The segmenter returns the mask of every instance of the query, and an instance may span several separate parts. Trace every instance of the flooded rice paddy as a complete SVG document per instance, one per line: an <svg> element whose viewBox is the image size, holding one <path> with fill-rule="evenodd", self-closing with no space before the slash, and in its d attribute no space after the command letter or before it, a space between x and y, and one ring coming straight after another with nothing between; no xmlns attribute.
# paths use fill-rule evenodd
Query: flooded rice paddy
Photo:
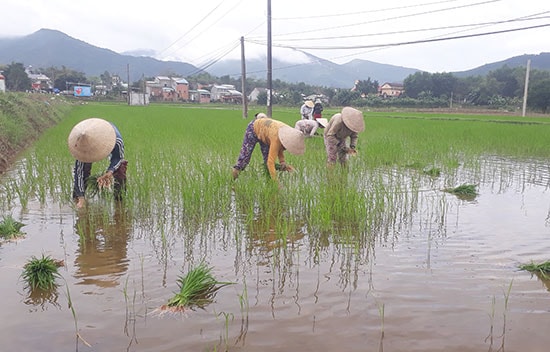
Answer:
<svg viewBox="0 0 550 352"><path fill-rule="evenodd" d="M3 351L408 351L547 351L550 344L550 283L517 268L520 264L550 260L550 165L547 160L513 160L486 156L472 178L468 169L459 169L456 180L476 180L478 196L465 200L443 191L444 182L435 178L416 185L416 191L404 195L401 206L393 205L369 231L373 236L339 237L336 231L315 231L304 219L296 229L281 235L268 219L277 215L257 212L253 219L244 219L234 195L230 204L234 217L225 222L214 219L200 230L175 231L167 224L163 231L147 226L159 219L137 218L124 207L93 200L86 210L78 211L68 205L30 199L26 208L3 209L25 224L25 238L0 244L0 293L2 300L0 335ZM214 302L202 310L189 310L180 315L158 311L177 290L177 278L202 259L212 266L215 278L236 283L219 291ZM59 289L48 297L29 296L19 276L26 259L43 254L64 260Z"/></svg>

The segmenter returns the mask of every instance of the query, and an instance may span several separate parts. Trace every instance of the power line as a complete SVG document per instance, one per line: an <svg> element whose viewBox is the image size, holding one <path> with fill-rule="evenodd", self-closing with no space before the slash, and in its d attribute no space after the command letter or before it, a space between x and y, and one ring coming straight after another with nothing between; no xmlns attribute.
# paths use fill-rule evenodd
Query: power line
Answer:
<svg viewBox="0 0 550 352"><path fill-rule="evenodd" d="M421 12L391 17L375 20L357 23L353 23L344 25L330 27L320 28L309 30L280 34L274 36L278 38L286 36L297 35L301 36L306 33L318 32L337 29L353 27L361 25L370 24L380 22L384 22L393 20L406 18L429 14L431 14L453 10L488 4L501 1L503 0L490 0L464 5L451 7L440 9Z"/></svg>
<svg viewBox="0 0 550 352"><path fill-rule="evenodd" d="M384 12L419 7L427 6L436 5L449 2L455 2L459 0L446 0L442 1L411 5L380 9L372 10L360 11L356 11L347 13L343 13L324 15L316 15L308 16L308 19L328 18L333 17L337 17L350 16L354 15L371 13ZM282 17L280 18L273 18L273 20L303 20L303 17Z"/></svg>
<svg viewBox="0 0 550 352"><path fill-rule="evenodd" d="M225 17L245 0L240 0L240 1L227 10L227 11L219 16L213 23L214 24L215 24ZM184 45L187 45L196 39L200 36L204 34L204 32L199 32L199 33L187 41ZM216 8L209 13L209 15L215 11L221 4L221 2ZM182 46L172 51L175 52L181 50ZM206 54L201 57L209 56L208 55L210 54Z"/></svg>
<svg viewBox="0 0 550 352"><path fill-rule="evenodd" d="M486 22L471 24L466 24L450 26L436 27L417 29L411 29L398 31L374 33L364 34L346 35L323 37L296 38L290 39L285 39L286 42L299 41L330 40L337 39L336 40L354 38L369 37L389 35L409 33L433 31L437 30L452 29L464 28L469 27L475 27L486 26L516 22L529 21L533 20L546 19L550 18L550 16L543 16L541 17L533 17L513 19L500 21ZM547 11L540 14L550 13Z"/></svg>
<svg viewBox="0 0 550 352"><path fill-rule="evenodd" d="M182 39L196 28L207 18L218 8L222 5L223 1L223 0L209 12L201 19L186 32L166 48L159 52L158 55L160 55L176 44L176 43Z"/></svg>
<svg viewBox="0 0 550 352"><path fill-rule="evenodd" d="M482 36L499 34L518 31L540 28L550 26L550 24L544 24L535 26L516 28L497 31L473 34L467 35L438 38L392 43L365 45L341 46L295 46L276 44L274 46L291 49L325 50L361 49L370 48L390 47L414 44L442 41L460 39ZM259 44L263 44L257 41L251 41L252 43Z"/></svg>

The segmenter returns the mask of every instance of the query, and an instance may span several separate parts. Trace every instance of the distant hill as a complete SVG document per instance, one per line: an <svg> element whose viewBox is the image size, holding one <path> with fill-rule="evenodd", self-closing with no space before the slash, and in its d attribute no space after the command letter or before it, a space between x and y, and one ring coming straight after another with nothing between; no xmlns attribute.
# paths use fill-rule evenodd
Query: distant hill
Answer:
<svg viewBox="0 0 550 352"><path fill-rule="evenodd" d="M14 62L21 62L26 66L31 65L36 68L45 68L54 66L59 68L63 66L84 73L88 76L98 76L107 71L112 74L117 74L126 80L129 65L130 69L130 79L134 81L139 80L143 74L147 77L160 75L164 72L175 72L187 75L197 72L198 68L188 63L156 60L150 57L122 55L110 50L97 47L71 37L59 31L47 29L42 29L36 32L26 36L14 38L0 38L0 63L7 64Z"/></svg>
<svg viewBox="0 0 550 352"><path fill-rule="evenodd" d="M129 71L131 81L138 81L142 76L151 77L172 72L185 77L199 72L199 68L188 63L173 61L161 61L148 56L152 54L150 50L142 49L120 54L108 49L100 48L69 36L57 30L42 29L27 36L7 38L0 38L0 64L9 64L13 62L20 62L27 66L31 65L36 68L65 67L82 72L88 76L98 76L107 71L112 74L117 74L126 80ZM388 82L402 82L408 76L420 70L357 59L341 65L304 53L308 57L309 63L293 64L273 58L273 78L292 83L303 82L307 84L337 88L351 88L356 80L376 80L381 84ZM524 55L485 65L468 71L452 72L457 76L484 75L505 65L510 67L525 66L528 58L532 60L531 67L542 70L550 70L550 53L542 53L538 55ZM215 76L238 76L241 72L241 64L239 60L224 60L213 65L205 71ZM266 79L266 61L261 59L250 60L246 59L247 77Z"/></svg>
<svg viewBox="0 0 550 352"><path fill-rule="evenodd" d="M349 63L340 65L324 59L319 58L310 54L304 53L310 62L295 64L281 61L274 57L272 62L273 72L273 79L278 79L282 81L293 83L298 83L302 82L313 85L340 88L352 88L356 80L365 80L369 78L376 80L381 84L385 82L401 82L409 75L418 71L417 69L407 68L384 64L377 63L365 60L354 60ZM207 71L216 76L231 75L239 75L241 64L239 60L228 60L215 63ZM266 78L266 61L257 59L255 60L246 60L247 77Z"/></svg>
<svg viewBox="0 0 550 352"><path fill-rule="evenodd" d="M546 70L550 70L550 53L541 53L537 55L523 55L510 58L505 60L484 65L470 70L452 73L458 77L477 76L482 76L487 74L491 71L493 71L502 67L505 65L511 68L522 67L526 67L529 59L531 60L530 69Z"/></svg>

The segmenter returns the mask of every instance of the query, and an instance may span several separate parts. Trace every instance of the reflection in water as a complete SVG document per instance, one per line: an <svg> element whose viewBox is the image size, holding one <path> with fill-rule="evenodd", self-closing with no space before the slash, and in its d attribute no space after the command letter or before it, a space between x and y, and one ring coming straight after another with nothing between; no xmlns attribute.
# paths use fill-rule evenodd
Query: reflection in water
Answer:
<svg viewBox="0 0 550 352"><path fill-rule="evenodd" d="M49 304L57 308L61 308L57 301L59 296L58 291L58 286L56 285L53 289L49 290L43 290L39 289L33 290L28 289L26 299L24 300L24 304L29 305L36 307L40 307L41 310L46 310Z"/></svg>
<svg viewBox="0 0 550 352"><path fill-rule="evenodd" d="M75 278L81 279L80 284L92 284L101 287L113 287L118 285L118 280L126 271L128 266L127 251L127 246L131 229L129 218L122 204L118 202L114 208L114 214L112 220L103 208L97 209L90 206L80 212L75 225L75 231L80 237L79 246L75 261L77 267Z"/></svg>

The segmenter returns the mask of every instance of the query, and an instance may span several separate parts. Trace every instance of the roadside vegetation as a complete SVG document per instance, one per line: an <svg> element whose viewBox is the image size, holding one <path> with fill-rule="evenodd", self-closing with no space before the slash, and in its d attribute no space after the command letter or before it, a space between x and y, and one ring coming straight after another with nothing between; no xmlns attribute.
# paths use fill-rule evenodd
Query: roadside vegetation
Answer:
<svg viewBox="0 0 550 352"><path fill-rule="evenodd" d="M15 159L16 155L36 141L46 129L56 125L66 114L69 111L70 105L66 100L58 96L41 94L11 93L0 93L0 175L6 170Z"/></svg>

